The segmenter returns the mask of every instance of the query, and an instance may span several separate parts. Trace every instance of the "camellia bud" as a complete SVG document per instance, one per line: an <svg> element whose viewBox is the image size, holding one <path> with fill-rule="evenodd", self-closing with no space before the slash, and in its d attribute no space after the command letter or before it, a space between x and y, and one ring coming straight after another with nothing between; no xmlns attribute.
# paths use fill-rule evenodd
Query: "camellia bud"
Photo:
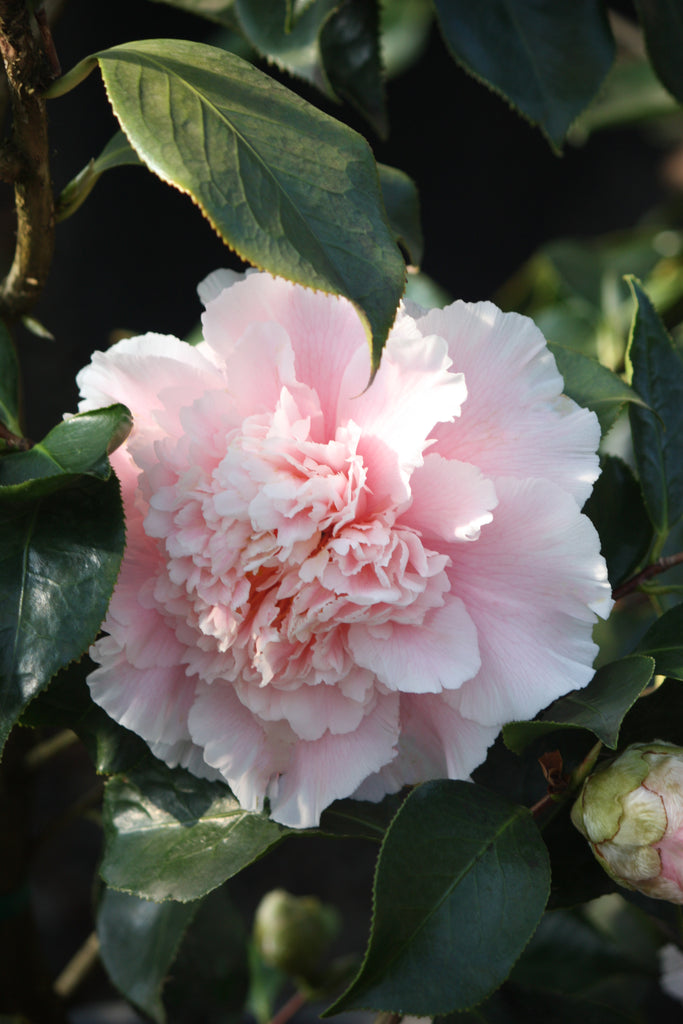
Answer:
<svg viewBox="0 0 683 1024"><path fill-rule="evenodd" d="M588 777L572 810L572 821L588 840L598 861L618 884L656 898L683 904L683 748L662 742L632 745L612 763Z"/></svg>
<svg viewBox="0 0 683 1024"><path fill-rule="evenodd" d="M321 960L339 929L339 915L333 907L323 904L314 896L298 897L279 888L267 894L261 901L257 909L254 924L254 938L263 960L290 975L314 983Z"/></svg>

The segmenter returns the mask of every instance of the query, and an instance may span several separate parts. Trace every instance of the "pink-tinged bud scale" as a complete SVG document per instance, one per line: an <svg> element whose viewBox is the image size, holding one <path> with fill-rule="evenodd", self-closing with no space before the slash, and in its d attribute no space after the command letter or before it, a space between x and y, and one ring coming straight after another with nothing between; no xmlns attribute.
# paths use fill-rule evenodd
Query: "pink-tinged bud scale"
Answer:
<svg viewBox="0 0 683 1024"><path fill-rule="evenodd" d="M618 884L652 897L683 904L683 748L661 742L633 745L612 763L588 777L572 810L572 821L589 842L596 857L607 872Z"/></svg>

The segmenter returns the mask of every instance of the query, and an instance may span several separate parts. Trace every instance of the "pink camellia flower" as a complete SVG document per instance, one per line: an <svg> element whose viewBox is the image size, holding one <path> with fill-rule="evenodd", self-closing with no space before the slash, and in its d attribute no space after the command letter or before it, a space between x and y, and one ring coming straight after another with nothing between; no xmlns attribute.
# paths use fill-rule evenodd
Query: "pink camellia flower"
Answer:
<svg viewBox="0 0 683 1024"><path fill-rule="evenodd" d="M532 716L559 695L587 684L592 676L594 613L608 613L610 592L596 531L580 510L598 474L596 417L561 395L563 383L543 338L530 320L490 305L456 303L441 311L401 307L371 387L369 349L361 321L351 303L255 272L240 276L221 270L202 285L204 341L195 348L174 338L150 334L120 342L79 373L83 411L122 401L134 414L135 426L126 444L111 457L124 493L128 541L123 566L93 658L100 665L89 677L93 696L118 722L140 734L163 761L227 781L244 808L258 811L267 799L273 819L295 827L312 826L332 800L349 796L374 800L407 784L437 777L465 778L482 760L503 723Z"/></svg>

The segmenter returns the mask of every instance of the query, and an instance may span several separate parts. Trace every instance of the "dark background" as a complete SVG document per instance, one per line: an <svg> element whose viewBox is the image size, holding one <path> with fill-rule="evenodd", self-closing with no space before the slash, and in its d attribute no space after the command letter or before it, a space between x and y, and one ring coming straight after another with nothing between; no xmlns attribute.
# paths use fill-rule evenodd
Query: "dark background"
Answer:
<svg viewBox="0 0 683 1024"><path fill-rule="evenodd" d="M388 84L391 137L381 144L347 108L336 109L297 83L294 88L366 134L379 160L409 172L420 189L426 246L424 269L454 297L475 300L489 297L541 243L564 236L587 237L632 226L650 209L670 196L661 173L664 148L635 129L606 132L557 158L539 132L519 118L505 103L455 67L435 29L420 64ZM55 336L54 342L21 332L20 353L25 382L27 434L36 440L77 405L75 375L96 348L106 348L115 329L187 335L201 314L195 288L205 275L220 266L238 264L191 201L141 168L122 168L107 172L81 210L58 227L54 268L35 315ZM333 902L343 898L347 919L346 940L363 945L369 911L370 881L375 851L360 844L331 844L308 840L305 845L291 843L242 874L233 891L247 919L259 894L281 883L302 894L312 889ZM92 930L93 877L99 850L99 828L83 820L43 845L35 863L33 897L50 971L59 971ZM122 0L106 5L95 0L70 0L53 34L64 71L91 52L137 38L170 37L207 40L213 30L208 23L147 0ZM49 104L54 185L58 192L106 143L118 128L96 71L72 93ZM86 753L78 745L63 753L37 776L33 816L37 834L94 783ZM13 247L13 203L11 190L4 186L0 204L0 257L9 265ZM101 970L83 991L84 999L98 999L108 990ZM73 1017L89 1024L95 1016Z"/></svg>

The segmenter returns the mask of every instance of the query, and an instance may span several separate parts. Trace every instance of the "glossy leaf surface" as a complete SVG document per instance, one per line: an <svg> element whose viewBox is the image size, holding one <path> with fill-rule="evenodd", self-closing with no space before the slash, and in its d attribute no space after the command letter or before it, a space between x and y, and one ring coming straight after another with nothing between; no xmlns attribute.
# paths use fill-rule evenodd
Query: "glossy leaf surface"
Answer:
<svg viewBox="0 0 683 1024"><path fill-rule="evenodd" d="M145 40L112 48L96 54L110 101L123 129L139 156L158 176L192 197L224 240L244 259L274 274L323 291L345 295L357 306L372 340L373 367L377 365L404 286L405 268L384 213L375 163L365 140L234 55L199 43L174 40ZM84 73L77 68L71 74L71 81Z"/></svg>
<svg viewBox="0 0 683 1024"><path fill-rule="evenodd" d="M549 870L546 849L528 811L480 787L463 782L441 781L424 784L411 792L387 834L380 855L374 889L374 919L367 953L359 974L331 1010L367 1008L423 1015L463 1010L479 1002L502 983L536 927L548 896Z"/></svg>
<svg viewBox="0 0 683 1024"><path fill-rule="evenodd" d="M107 456L125 440L132 426L132 418L128 409L122 405L115 405L74 416L55 426L43 439L28 450L9 454L0 460L0 500L34 500L39 497L67 487L81 476L94 477L100 480L108 479L111 472Z"/></svg>
<svg viewBox="0 0 683 1024"><path fill-rule="evenodd" d="M47 495L34 501L3 502L0 508L0 748L29 701L44 688L59 669L80 656L96 636L107 607L121 561L124 544L124 524L117 479L113 476L105 483L99 481Z"/></svg>
<svg viewBox="0 0 683 1024"><path fill-rule="evenodd" d="M189 901L201 897L260 857L286 835L288 830L260 814L242 810L225 783L202 780L181 769L172 770L157 762L122 776L114 776L106 786L104 806L105 850L101 873L108 885L149 899Z"/></svg>

